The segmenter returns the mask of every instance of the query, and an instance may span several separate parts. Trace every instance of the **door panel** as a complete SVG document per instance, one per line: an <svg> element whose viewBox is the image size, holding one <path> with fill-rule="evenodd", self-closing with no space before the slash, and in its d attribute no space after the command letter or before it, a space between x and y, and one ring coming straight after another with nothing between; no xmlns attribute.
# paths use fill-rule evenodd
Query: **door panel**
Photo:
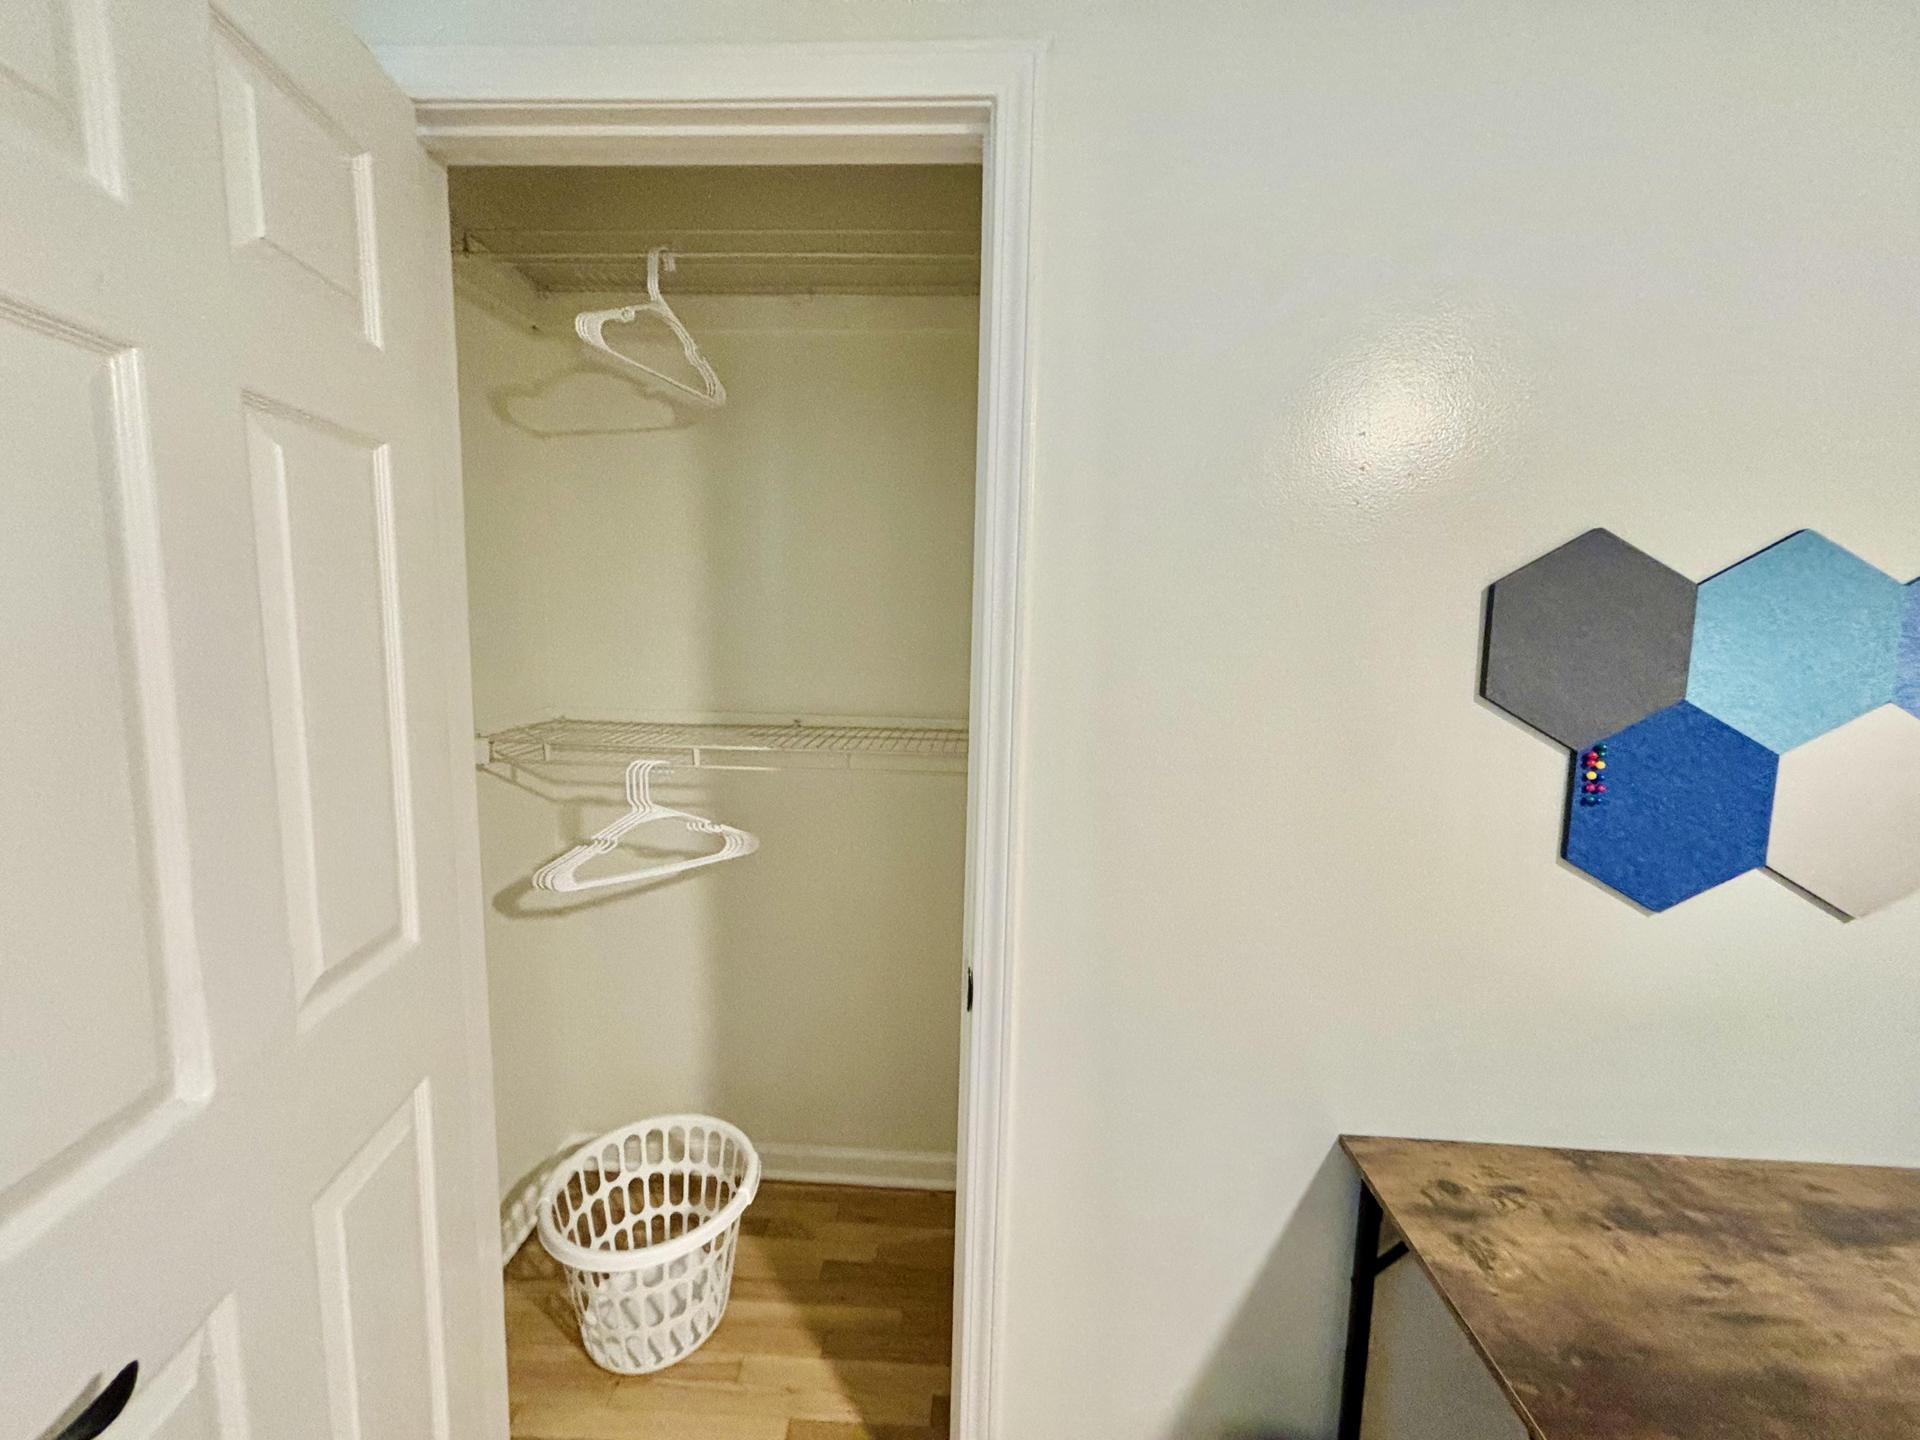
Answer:
<svg viewBox="0 0 1920 1440"><path fill-rule="evenodd" d="M43 150L51 158L87 173L107 190L117 192L119 175L114 99L104 7L98 0L25 0L0 10L0 127L14 140Z"/></svg>
<svg viewBox="0 0 1920 1440"><path fill-rule="evenodd" d="M113 1440L250 1440L245 1401L240 1382L236 1307L230 1298L223 1301L171 1359L157 1367L107 1432Z"/></svg>
<svg viewBox="0 0 1920 1440"><path fill-rule="evenodd" d="M0 784L8 883L0 891L0 1352L1 1440L37 1437L131 1357L144 1381L110 1436L504 1437L505 1406L484 1032L466 767L456 548L442 541L458 505L443 177L415 144L410 110L324 0L19 0L0 14L0 446L1 725L16 758Z"/></svg>
<svg viewBox="0 0 1920 1440"><path fill-rule="evenodd" d="M301 307L304 317L352 330L376 345L380 343L371 155L245 35L236 22L216 14L215 52L230 241L242 270L254 283L277 288Z"/></svg>
<svg viewBox="0 0 1920 1440"><path fill-rule="evenodd" d="M314 1218L320 1261L322 1315L326 1326L329 1384L335 1434L366 1440L446 1440L448 1423L444 1341L439 1322L440 1269L434 1222L436 1201L430 1137L431 1109L428 1084L424 1080L406 1103L376 1132L314 1203Z"/></svg>
<svg viewBox="0 0 1920 1440"><path fill-rule="evenodd" d="M390 459L386 445L249 398L247 422L272 694L297 995L303 1007L315 991L394 957L414 943L418 932L406 742Z"/></svg>
<svg viewBox="0 0 1920 1440"><path fill-rule="evenodd" d="M177 758L163 722L169 690L164 640L135 604L157 564L138 368L131 350L17 305L0 313L0 422L8 441L8 464L0 474L10 526L0 577L0 612L45 618L0 632L0 724L11 737L32 737L33 760L0 773L0 815L45 817L36 827L7 826L0 844L11 883L0 889L0 933L7 937L8 962L0 968L0 1053L9 1054L7 1103L0 1110L0 1217L153 1111L203 1071L203 1023L199 1014L168 1015L169 987L186 998L198 987L189 947L171 946L159 876L182 862L184 842L167 775L177 774Z"/></svg>

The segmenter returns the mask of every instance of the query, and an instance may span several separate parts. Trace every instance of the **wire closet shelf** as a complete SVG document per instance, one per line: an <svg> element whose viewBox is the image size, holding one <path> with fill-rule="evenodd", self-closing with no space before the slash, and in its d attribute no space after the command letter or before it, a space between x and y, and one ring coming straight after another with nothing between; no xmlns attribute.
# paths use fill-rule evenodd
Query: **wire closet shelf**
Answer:
<svg viewBox="0 0 1920 1440"><path fill-rule="evenodd" d="M824 723L687 723L582 719L558 717L491 733L481 738L487 763L514 765L623 763L638 758L660 758L697 769L726 770L828 769L895 769L965 771L967 759L967 730L952 725L889 725Z"/></svg>

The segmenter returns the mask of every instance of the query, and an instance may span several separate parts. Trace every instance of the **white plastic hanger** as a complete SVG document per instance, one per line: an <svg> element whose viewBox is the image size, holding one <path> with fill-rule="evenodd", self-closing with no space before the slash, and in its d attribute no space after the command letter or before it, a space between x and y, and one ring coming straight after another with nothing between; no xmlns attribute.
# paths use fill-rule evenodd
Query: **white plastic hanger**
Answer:
<svg viewBox="0 0 1920 1440"><path fill-rule="evenodd" d="M673 267L672 254L659 246L647 252L647 301L605 310L580 312L575 319L576 332L583 343L628 367L638 370L658 384L664 385L697 404L716 410L726 403L726 390L695 340L662 296L659 279L663 263L670 272ZM652 315L664 323L680 342L685 360L700 377L703 388L697 389L614 349L603 337L604 326L612 322L631 322L643 315Z"/></svg>
<svg viewBox="0 0 1920 1440"><path fill-rule="evenodd" d="M530 882L534 889L568 893L655 880L750 854L760 846L756 836L734 827L656 803L649 794L652 771L671 767L671 761L641 758L630 763L626 771L627 813L537 871ZM639 825L660 819L679 819L695 832L723 836L723 848L712 854L664 862L621 873L582 879L576 874L583 864L616 848L621 838Z"/></svg>

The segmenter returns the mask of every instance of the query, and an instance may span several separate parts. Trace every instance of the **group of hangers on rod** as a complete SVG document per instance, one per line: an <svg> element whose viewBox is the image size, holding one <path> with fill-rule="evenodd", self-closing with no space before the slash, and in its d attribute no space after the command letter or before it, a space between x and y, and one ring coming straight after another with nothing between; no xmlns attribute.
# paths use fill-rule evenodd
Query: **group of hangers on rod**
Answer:
<svg viewBox="0 0 1920 1440"><path fill-rule="evenodd" d="M626 768L625 791L628 808L622 816L536 871L530 882L533 888L549 892L570 893L655 881L753 853L761 843L755 835L724 823L657 803L650 794L653 773L672 767L670 761L650 758L633 760ZM629 870L583 878L578 873L585 864L616 849L624 836L639 826L657 820L679 820L691 832L722 837L721 849L700 856L677 858Z"/></svg>

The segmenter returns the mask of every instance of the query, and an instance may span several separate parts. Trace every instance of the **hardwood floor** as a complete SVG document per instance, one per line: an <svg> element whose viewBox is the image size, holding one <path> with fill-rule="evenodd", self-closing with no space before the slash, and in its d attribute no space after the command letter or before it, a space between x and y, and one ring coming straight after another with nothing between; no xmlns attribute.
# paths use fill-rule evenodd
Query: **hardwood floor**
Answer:
<svg viewBox="0 0 1920 1440"><path fill-rule="evenodd" d="M618 1377L595 1367L582 1349L562 1276L534 1237L506 1268L506 1313L513 1440L931 1440L948 1435L954 1209L952 1194L767 1182L744 1219L731 1299L723 1321L705 1345L686 1361L652 1376Z"/></svg>

